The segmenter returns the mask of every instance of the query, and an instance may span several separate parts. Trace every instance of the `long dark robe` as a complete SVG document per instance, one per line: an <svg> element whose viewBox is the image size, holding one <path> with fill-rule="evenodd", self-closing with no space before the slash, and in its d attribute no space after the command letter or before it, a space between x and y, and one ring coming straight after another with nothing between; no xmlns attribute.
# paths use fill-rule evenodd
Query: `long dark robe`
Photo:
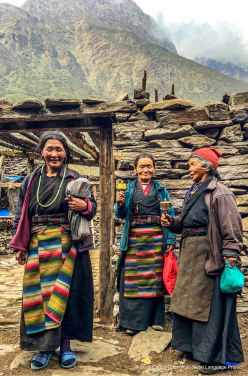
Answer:
<svg viewBox="0 0 248 376"><path fill-rule="evenodd" d="M207 249L204 257L199 259L199 252L196 250L198 238L205 238L196 236L191 238L186 238L182 240L181 252L179 266L179 273L175 288L175 294L172 298L171 308L175 307L175 311L173 321L173 329L172 348L175 350L188 352L192 353L194 359L207 363L217 363L224 364L227 362L243 362L243 355L237 319L236 308L236 294L222 294L220 288L220 276L214 277L207 277L205 273L205 263L207 256ZM210 181L209 179L202 184L190 200L186 196L184 208L182 215L182 227L194 228L206 226L208 222L207 207L205 201L205 191ZM176 307L178 301L184 305L181 313ZM195 299L193 292L188 289L190 285L195 291ZM180 265L185 269L183 273L180 273ZM190 318L190 314L195 315L194 319ZM188 307L192 303L192 310ZM207 278L210 282L208 287ZM188 279L191 274L191 281ZM183 285L187 285L184 290Z"/></svg>
<svg viewBox="0 0 248 376"><path fill-rule="evenodd" d="M20 337L21 349L29 351L49 351L57 349L60 345L61 339L75 339L84 342L92 342L93 320L93 311L94 295L92 271L89 251L77 253L68 301L64 317L61 326L58 328L32 334L26 334L23 312L21 318ZM35 215L57 214L62 212L66 213L69 205L64 201L66 186L71 179L65 179L64 183L61 188L59 196L53 205L48 208L37 207L37 203L36 196L39 178L39 174L34 181L31 193L29 210L31 215ZM50 178L45 175L41 182L40 193L39 197L40 201L43 205L47 204L52 201L56 194L61 181L59 175Z"/></svg>
<svg viewBox="0 0 248 376"><path fill-rule="evenodd" d="M220 278L218 275L215 280L211 304L209 320L205 323L200 321L192 320L174 313L173 322L172 348L179 351L192 353L194 359L206 363L218 363L223 365L227 362L243 362L244 360L238 325L236 310L236 294L222 294L220 288Z"/></svg>
<svg viewBox="0 0 248 376"><path fill-rule="evenodd" d="M126 329L145 331L149 326L156 325L164 325L165 309L164 298L163 296L154 298L124 298L124 283L125 267L123 267L121 273L119 306L120 310L119 317L119 322L120 326ZM160 216L160 203L155 204L157 200L156 190L154 184L152 184L146 197L138 182L136 182L136 188L139 201L143 202L146 205L155 205L151 207L147 207L139 204L138 209L138 213L135 215L155 215ZM135 209L137 203L137 199L134 195L134 199L131 207ZM122 257L124 260L124 251Z"/></svg>

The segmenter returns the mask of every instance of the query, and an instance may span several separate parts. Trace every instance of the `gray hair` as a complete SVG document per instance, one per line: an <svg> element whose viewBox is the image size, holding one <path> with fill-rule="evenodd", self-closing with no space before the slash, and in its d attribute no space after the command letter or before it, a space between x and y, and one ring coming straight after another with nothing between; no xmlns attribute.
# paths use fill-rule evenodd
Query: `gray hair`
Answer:
<svg viewBox="0 0 248 376"><path fill-rule="evenodd" d="M193 158L198 158L198 159L200 162L203 169L210 169L209 174L214 177L216 177L219 181L220 177L218 171L215 169L211 163L202 157L197 155L198 154L191 154L190 159Z"/></svg>

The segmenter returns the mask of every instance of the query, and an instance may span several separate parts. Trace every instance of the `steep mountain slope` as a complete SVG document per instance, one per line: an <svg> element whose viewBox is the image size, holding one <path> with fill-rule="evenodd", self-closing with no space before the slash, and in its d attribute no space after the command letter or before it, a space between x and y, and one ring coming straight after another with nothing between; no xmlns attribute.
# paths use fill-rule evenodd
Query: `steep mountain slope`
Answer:
<svg viewBox="0 0 248 376"><path fill-rule="evenodd" d="M48 97L62 97L83 98L96 96L114 101L120 92L128 92L132 97L134 87L140 87L143 70L146 69L148 74L148 89L151 93L152 101L155 86L159 91L160 98L171 90L171 85L175 83L176 93L179 97L191 99L199 105L210 100L220 100L227 91L229 94L240 91L248 91L248 84L231 78L216 71L179 56L156 44L151 43L132 32L117 26L116 21L108 22L93 18L67 19L60 4L65 4L63 0L50 0L49 4L54 6L49 17L46 6L44 11L32 9L30 4L37 3L41 4L41 0L30 0L25 5L24 9L5 4L0 4L0 98L8 99L13 102L26 97L35 97L43 100ZM100 4L104 4L108 0L87 0L96 7ZM59 10L56 15L56 5Z"/></svg>
<svg viewBox="0 0 248 376"><path fill-rule="evenodd" d="M237 65L235 65L231 63L223 63L214 59L198 58L197 57L194 61L205 66L207 66L216 70L231 77L241 80L248 83L248 69L245 69Z"/></svg>
<svg viewBox="0 0 248 376"><path fill-rule="evenodd" d="M171 53L177 53L176 48L171 42L163 38L159 38L154 35L163 35L163 33L159 33L159 26L154 19L142 11L133 0L64 0L27 0L21 8L32 14L43 18L44 16L68 23L80 21L83 19L94 21L100 21L112 28L121 28L133 32L139 37L168 49Z"/></svg>

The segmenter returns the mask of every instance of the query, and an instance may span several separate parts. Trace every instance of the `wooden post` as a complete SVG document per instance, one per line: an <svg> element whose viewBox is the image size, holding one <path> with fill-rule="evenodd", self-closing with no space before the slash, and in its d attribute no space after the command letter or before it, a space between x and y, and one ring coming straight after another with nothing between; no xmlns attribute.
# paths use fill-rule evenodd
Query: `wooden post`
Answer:
<svg viewBox="0 0 248 376"><path fill-rule="evenodd" d="M100 256L99 260L100 264L99 271L99 303L100 317L101 321L112 321L113 314L114 277L113 279L112 266L111 254L113 230L114 223L113 216L114 200L115 202L114 191L114 178L113 163L112 144L113 137L112 128L112 124L110 123L100 130L100 156L99 160L100 174L100 204L101 208L100 215Z"/></svg>
<svg viewBox="0 0 248 376"><path fill-rule="evenodd" d="M1 183L3 182L4 174L4 168L3 164L5 157L6 156L1 156L0 159L0 197L1 199L2 190Z"/></svg>
<svg viewBox="0 0 248 376"><path fill-rule="evenodd" d="M175 86L173 83L171 91L171 95L175 95Z"/></svg>
<svg viewBox="0 0 248 376"><path fill-rule="evenodd" d="M158 102L158 91L159 90L155 89L155 102Z"/></svg>
<svg viewBox="0 0 248 376"><path fill-rule="evenodd" d="M147 93L146 91L146 99L150 100L148 99L150 99L150 93Z"/></svg>
<svg viewBox="0 0 248 376"><path fill-rule="evenodd" d="M32 173L34 170L34 159L32 159L28 158L27 171L28 174Z"/></svg>
<svg viewBox="0 0 248 376"><path fill-rule="evenodd" d="M145 91L146 91L147 77L147 73L145 69L144 74L144 78L142 80L142 90Z"/></svg>

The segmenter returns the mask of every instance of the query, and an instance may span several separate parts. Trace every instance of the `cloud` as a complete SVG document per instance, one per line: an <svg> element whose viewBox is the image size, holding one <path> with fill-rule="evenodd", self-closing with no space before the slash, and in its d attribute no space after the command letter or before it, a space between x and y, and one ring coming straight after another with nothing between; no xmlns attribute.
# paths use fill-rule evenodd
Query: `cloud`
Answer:
<svg viewBox="0 0 248 376"><path fill-rule="evenodd" d="M121 4L122 2L122 0L110 0L111 3L116 4Z"/></svg>
<svg viewBox="0 0 248 376"><path fill-rule="evenodd" d="M244 31L239 28L236 24L228 22L217 22L212 25L209 23L199 23L194 20L187 23L165 23L163 13L159 13L154 17L159 26L154 31L154 33L157 37L162 38L166 37L174 43L180 55L192 59L204 57L217 60L226 63L228 62L248 68L248 45L244 35Z"/></svg>

